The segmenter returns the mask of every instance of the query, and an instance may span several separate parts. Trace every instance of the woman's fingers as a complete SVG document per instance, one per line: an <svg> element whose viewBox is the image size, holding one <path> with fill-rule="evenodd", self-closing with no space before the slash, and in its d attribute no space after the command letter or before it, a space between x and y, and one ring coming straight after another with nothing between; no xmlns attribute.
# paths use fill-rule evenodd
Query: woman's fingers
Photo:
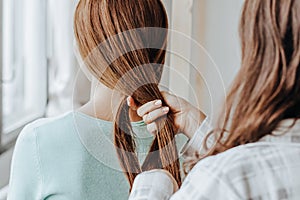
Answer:
<svg viewBox="0 0 300 200"><path fill-rule="evenodd" d="M141 117L142 117L148 113L152 112L153 111L162 107L162 101L160 100L156 100L149 102L143 105L139 108L138 107L137 114Z"/></svg>
<svg viewBox="0 0 300 200"><path fill-rule="evenodd" d="M150 112L147 114L143 115L143 121L147 124L149 124L162 117L166 115L169 111L170 110L169 107L164 107L156 109L151 112Z"/></svg>
<svg viewBox="0 0 300 200"><path fill-rule="evenodd" d="M155 100L147 103L138 108L135 103L133 98L132 97L128 97L127 99L127 103L130 108L134 110L137 110L137 114L141 117L143 118L143 120L146 124L150 124L156 120L164 116L169 112L170 108L168 107L162 107L162 101L160 100ZM151 130L154 131L152 129L156 128L152 125L150 126Z"/></svg>
<svg viewBox="0 0 300 200"><path fill-rule="evenodd" d="M160 118L165 117L163 116L167 115L170 110L170 108L168 107L162 107L162 101L160 100L156 100L149 102L145 104L140 107L138 107L135 103L134 99L132 97L128 97L127 99L127 103L129 107L133 110L137 110L137 114L141 117L143 118L143 120L147 125L147 129L151 134L156 135L158 131L157 125L155 121Z"/></svg>

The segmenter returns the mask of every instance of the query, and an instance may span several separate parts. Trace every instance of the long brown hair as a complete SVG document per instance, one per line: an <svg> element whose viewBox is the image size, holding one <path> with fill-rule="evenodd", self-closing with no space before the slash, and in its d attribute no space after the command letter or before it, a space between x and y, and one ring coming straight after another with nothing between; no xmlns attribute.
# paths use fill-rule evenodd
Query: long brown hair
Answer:
<svg viewBox="0 0 300 200"><path fill-rule="evenodd" d="M159 89L158 84L161 78L166 53L168 20L164 6L160 0L80 0L75 13L75 35L80 52L85 64L98 80L110 88L118 91L127 96L132 96L135 100L137 104L141 105L156 99L164 99ZM137 174L143 171L158 168L162 168L168 170L175 178L179 185L181 183L180 170L177 151L174 138L176 132L173 120L172 113L168 114L167 120L159 120L159 131L152 144L149 152L142 166L140 166L135 150L135 141L129 117L129 108L126 103L125 97L120 104L119 108L114 121L114 131L115 145L120 162L131 187ZM148 30L147 27L153 27ZM166 105L164 101L162 105Z"/></svg>
<svg viewBox="0 0 300 200"><path fill-rule="evenodd" d="M242 50L242 65L240 70L226 99L226 107L219 121L221 129L216 129L207 136L215 138L215 143L211 148L207 148L207 154L199 157L192 162L192 166L200 159L223 152L231 148L248 143L256 142L263 137L272 133L282 120L291 118L295 120L300 117L300 8L300 0L246 0L244 4L240 25L240 34Z"/></svg>

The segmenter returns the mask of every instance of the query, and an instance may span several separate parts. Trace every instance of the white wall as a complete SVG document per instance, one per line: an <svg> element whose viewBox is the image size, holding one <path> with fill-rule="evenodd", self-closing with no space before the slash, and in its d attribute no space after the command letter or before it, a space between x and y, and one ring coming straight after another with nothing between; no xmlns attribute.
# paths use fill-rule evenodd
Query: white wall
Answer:
<svg viewBox="0 0 300 200"><path fill-rule="evenodd" d="M206 6L205 21L204 29L205 33L205 38L204 45L220 69L225 82L226 86L228 86L232 80L233 76L237 71L240 64L240 47L238 33L238 27L241 11L243 0L228 0L224 1L216 0L206 0L205 2Z"/></svg>
<svg viewBox="0 0 300 200"><path fill-rule="evenodd" d="M210 98L203 98L200 102L200 107L208 113L216 114L222 108L221 104L224 100L226 94L223 90L229 88L240 66L240 43L238 33L238 28L243 2L243 0L228 0L224 1L216 0L194 0L195 5L193 11L195 15L204 18L200 20L199 25L194 25L194 29L198 27L198 33L199 32L197 40L203 45L210 55L214 63L211 62L206 55L202 68L204 73L205 79L209 84L210 91L212 91ZM198 98L202 98L203 94L208 94L207 87L202 85ZM220 76L213 70L215 65L220 72ZM225 84L223 89L222 81ZM194 19L195 23L197 23L197 19Z"/></svg>
<svg viewBox="0 0 300 200"><path fill-rule="evenodd" d="M190 41L180 40L171 36L171 49L182 54L183 58L184 57L190 60L188 62L184 61L176 56L171 54L170 65L172 70L169 74L169 86L171 91L185 98L210 115L216 114L217 110L221 107L219 102L223 102L225 95L225 88L229 87L240 66L240 49L238 33L238 26L243 0L172 0L171 11L168 16L172 19L170 28L185 34L192 39Z"/></svg>

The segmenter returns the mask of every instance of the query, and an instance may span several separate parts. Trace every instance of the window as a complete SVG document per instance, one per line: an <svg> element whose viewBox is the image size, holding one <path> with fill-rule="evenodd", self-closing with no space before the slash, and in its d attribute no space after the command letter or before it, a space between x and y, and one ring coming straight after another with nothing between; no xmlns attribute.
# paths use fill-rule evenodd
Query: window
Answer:
<svg viewBox="0 0 300 200"><path fill-rule="evenodd" d="M3 0L2 18L3 30L2 38L3 42L2 49L2 77L1 81L2 87L2 115L1 119L2 123L1 142L1 146L7 145L16 138L19 129L29 122L44 115L47 98L47 71L46 36L46 0Z"/></svg>

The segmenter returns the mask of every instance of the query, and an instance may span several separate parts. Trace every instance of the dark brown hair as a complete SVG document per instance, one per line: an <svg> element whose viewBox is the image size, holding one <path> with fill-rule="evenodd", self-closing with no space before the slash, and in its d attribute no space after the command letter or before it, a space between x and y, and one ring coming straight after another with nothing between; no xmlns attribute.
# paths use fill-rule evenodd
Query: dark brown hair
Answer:
<svg viewBox="0 0 300 200"><path fill-rule="evenodd" d="M207 149L207 154L196 159L191 163L191 167L200 159L216 154L237 146L249 143L256 142L263 137L272 133L282 120L291 118L297 120L300 116L300 8L300 0L246 0L244 4L240 25L240 34L242 50L242 65L230 91L226 100L226 107L219 121L221 129L217 129L207 136L207 138L213 136L216 142L212 147Z"/></svg>
<svg viewBox="0 0 300 200"><path fill-rule="evenodd" d="M156 99L164 99L159 89L158 84L161 78L166 53L168 20L164 6L160 0L80 0L75 13L75 35L81 56L84 60L85 64L98 80L110 88L118 91L122 93L126 96L132 96L135 100L137 104L141 105ZM159 131L152 144L149 152L142 166L140 166L135 150L135 141L129 117L129 108L126 103L125 97L120 104L119 108L114 121L114 134L116 150L120 160L121 165L126 175L131 187L137 174L143 171L158 168L162 168L168 170L175 178L179 185L181 184L180 172L180 168L177 151L174 138L176 132L173 121L172 113L168 114L167 119L158 121ZM162 105L166 105L164 101Z"/></svg>

